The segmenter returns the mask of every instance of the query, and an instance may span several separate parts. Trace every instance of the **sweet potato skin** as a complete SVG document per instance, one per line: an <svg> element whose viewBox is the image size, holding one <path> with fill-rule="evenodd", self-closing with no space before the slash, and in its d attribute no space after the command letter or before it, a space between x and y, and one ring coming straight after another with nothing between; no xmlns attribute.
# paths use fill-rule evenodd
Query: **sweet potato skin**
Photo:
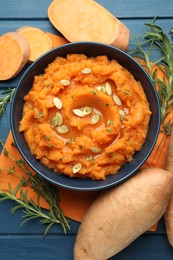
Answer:
<svg viewBox="0 0 173 260"><path fill-rule="evenodd" d="M128 51L128 47L130 38L130 32L128 28L121 22L117 19L116 20L116 21L118 25L118 30L117 30L114 38L109 44L126 52Z"/></svg>
<svg viewBox="0 0 173 260"><path fill-rule="evenodd" d="M170 199L169 203L164 215L166 231L169 243L173 246L173 193ZM173 131L172 131L169 142L167 153L167 155L165 169L171 171L172 175L173 173ZM173 186L172 187L173 189Z"/></svg>
<svg viewBox="0 0 173 260"><path fill-rule="evenodd" d="M154 168L152 169L147 169L143 170L124 183L101 194L101 196L95 200L84 217L78 231L74 248L74 260L105 260L118 253L146 231L160 219L164 213L172 193L173 175L168 171Z"/></svg>
<svg viewBox="0 0 173 260"><path fill-rule="evenodd" d="M164 215L165 221L166 231L168 240L172 247L173 245L173 194L170 199L169 203Z"/></svg>
<svg viewBox="0 0 173 260"><path fill-rule="evenodd" d="M64 44L66 44L70 42L63 37L49 32L46 32L47 36L48 35L52 42L52 48L55 48Z"/></svg>

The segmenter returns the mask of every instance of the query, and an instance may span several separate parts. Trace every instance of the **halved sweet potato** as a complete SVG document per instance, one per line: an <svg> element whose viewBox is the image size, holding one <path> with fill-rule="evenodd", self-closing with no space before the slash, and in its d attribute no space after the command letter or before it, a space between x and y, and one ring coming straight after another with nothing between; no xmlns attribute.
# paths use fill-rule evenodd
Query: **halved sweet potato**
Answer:
<svg viewBox="0 0 173 260"><path fill-rule="evenodd" d="M52 49L52 42L49 37L45 32L38 28L27 26L26 27L22 27L17 30L17 32L24 36L28 43L30 48L30 51L29 62L33 62L34 61L42 55L48 51Z"/></svg>
<svg viewBox="0 0 173 260"><path fill-rule="evenodd" d="M63 37L49 32L46 32L46 33L49 37L52 42L52 48L55 48L64 44L69 43L69 41Z"/></svg>
<svg viewBox="0 0 173 260"><path fill-rule="evenodd" d="M0 37L0 80L7 80L12 78L16 76L22 69L27 62L28 60L30 51L29 46L27 42L23 36L16 32L8 32Z"/></svg>
<svg viewBox="0 0 173 260"><path fill-rule="evenodd" d="M102 6L96 2L92 0L53 0L48 9L48 16L50 21L54 26L58 30L63 34L65 38L71 42L78 41L94 41L109 44L115 46L123 51L127 51L129 42L130 33L127 27L121 22Z"/></svg>

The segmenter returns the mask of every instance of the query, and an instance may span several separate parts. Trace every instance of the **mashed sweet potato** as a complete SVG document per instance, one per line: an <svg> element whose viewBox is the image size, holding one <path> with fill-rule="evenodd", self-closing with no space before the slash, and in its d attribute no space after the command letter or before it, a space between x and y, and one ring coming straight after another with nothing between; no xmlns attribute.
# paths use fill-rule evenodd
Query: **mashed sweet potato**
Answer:
<svg viewBox="0 0 173 260"><path fill-rule="evenodd" d="M45 69L44 74L35 76L32 88L24 98L25 104L24 103L23 115L20 125L20 132L23 132L31 152L44 164L58 173L62 173L71 177L88 177L97 180L105 179L107 175L115 174L124 163L131 161L135 152L140 150L146 138L151 113L148 102L140 82L137 82L131 74L115 60L109 61L106 56L101 56L89 58L82 54L69 54L66 58L58 57Z"/></svg>

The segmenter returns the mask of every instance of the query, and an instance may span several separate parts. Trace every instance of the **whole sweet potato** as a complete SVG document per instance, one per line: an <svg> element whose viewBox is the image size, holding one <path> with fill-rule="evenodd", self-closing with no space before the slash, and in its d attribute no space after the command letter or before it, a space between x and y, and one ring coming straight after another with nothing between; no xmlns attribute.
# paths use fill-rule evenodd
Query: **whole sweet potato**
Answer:
<svg viewBox="0 0 173 260"><path fill-rule="evenodd" d="M167 208L164 215L165 221L166 231L169 243L173 246L173 193L172 195ZM173 130L170 137L169 144L167 154L167 158L166 162L165 169L171 171L173 175Z"/></svg>
<svg viewBox="0 0 173 260"><path fill-rule="evenodd" d="M78 231L74 248L74 260L105 260L116 254L129 245L129 244L146 231L152 226L161 218L165 211L172 193L173 177L169 171L154 168L143 170L122 184L104 192L93 203L84 217Z"/></svg>

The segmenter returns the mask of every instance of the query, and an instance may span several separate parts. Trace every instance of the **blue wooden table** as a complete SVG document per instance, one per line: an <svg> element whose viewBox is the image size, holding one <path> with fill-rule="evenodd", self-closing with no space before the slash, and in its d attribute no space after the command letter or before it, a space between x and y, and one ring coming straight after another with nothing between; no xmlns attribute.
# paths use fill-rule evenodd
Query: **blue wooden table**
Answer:
<svg viewBox="0 0 173 260"><path fill-rule="evenodd" d="M10 209L14 206L13 202L6 201L0 203L0 260L31 260L36 260L40 259L47 260L73 260L73 248L77 231L79 226L79 222L71 221L71 231L65 235L59 226L52 228L46 238L42 236L44 229L42 225L36 221L31 221L20 227L22 210L11 216ZM172 26L173 29L173 0L167 0L165 1L159 0L98 0L96 1L101 4L106 8L114 15L127 25L131 32L130 44L129 48L134 50L135 46L133 35L134 33L139 39L145 30L144 22L151 22L154 17L158 16L157 22L167 34ZM34 26L50 32L57 33L47 18L47 9L52 0L31 0L27 1L21 0L0 0L0 35L10 31L14 31L21 26ZM147 232L139 238L124 250L112 258L114 260L165 260L173 260L173 249L169 244L166 237L163 219L160 220L158 228L156 232ZM5 142L10 128L10 106L9 104L3 116L0 120L0 138ZM15 78L5 82L0 82L0 90L1 92L10 87L16 87L22 75L26 68Z"/></svg>

